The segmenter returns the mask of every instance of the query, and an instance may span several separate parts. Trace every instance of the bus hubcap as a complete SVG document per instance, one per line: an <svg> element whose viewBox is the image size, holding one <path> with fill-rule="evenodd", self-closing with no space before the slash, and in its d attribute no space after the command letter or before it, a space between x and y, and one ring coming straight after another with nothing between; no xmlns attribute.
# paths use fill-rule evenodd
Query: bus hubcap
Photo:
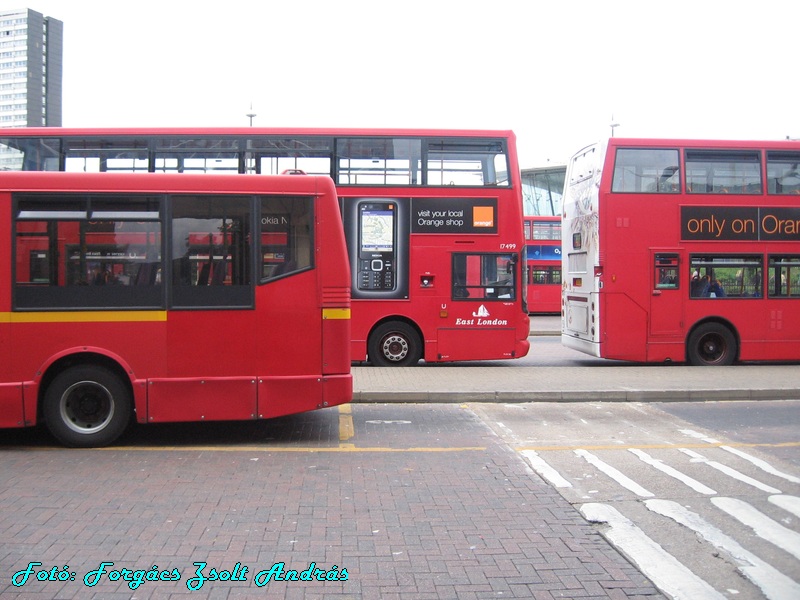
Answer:
<svg viewBox="0 0 800 600"><path fill-rule="evenodd" d="M85 381L73 384L65 391L61 399L61 416L64 423L74 431L85 434L101 430L110 422L114 412L114 406L111 394L105 387L95 382Z"/></svg>
<svg viewBox="0 0 800 600"><path fill-rule="evenodd" d="M384 338L383 349L384 355L388 360L399 361L403 359L408 353L409 349L407 340L401 336L397 335L391 335Z"/></svg>
<svg viewBox="0 0 800 600"><path fill-rule="evenodd" d="M724 353L724 345L717 339L713 337L705 339L702 345L702 354L710 361L717 361Z"/></svg>

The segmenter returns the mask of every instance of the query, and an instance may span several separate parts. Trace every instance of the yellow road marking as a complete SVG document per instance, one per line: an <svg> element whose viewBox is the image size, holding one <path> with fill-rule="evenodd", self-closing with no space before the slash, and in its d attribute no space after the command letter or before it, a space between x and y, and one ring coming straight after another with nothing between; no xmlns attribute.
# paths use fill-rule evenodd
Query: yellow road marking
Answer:
<svg viewBox="0 0 800 600"><path fill-rule="evenodd" d="M344 444L336 447L291 447L279 446L275 447L265 446L143 446L125 446L98 448L94 450L109 451L192 451L227 452L302 453L444 453L485 451L487 447L421 447L399 448L375 447L356 447L350 444Z"/></svg>
<svg viewBox="0 0 800 600"><path fill-rule="evenodd" d="M352 406L349 404L339 405L339 442L345 442L354 436L354 428L352 414Z"/></svg>

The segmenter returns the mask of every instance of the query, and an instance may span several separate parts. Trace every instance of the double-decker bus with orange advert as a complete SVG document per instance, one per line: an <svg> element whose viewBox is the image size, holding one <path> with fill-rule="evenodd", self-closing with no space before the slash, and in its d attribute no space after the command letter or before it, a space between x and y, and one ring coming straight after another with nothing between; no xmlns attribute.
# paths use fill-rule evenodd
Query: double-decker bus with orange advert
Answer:
<svg viewBox="0 0 800 600"><path fill-rule="evenodd" d="M529 352L529 321L526 303L522 195L515 137L511 131L375 129L306 129L249 127L234 129L65 129L57 128L7 129L0 134L0 169L117 172L224 173L257 175L289 173L330 176L336 184L351 267L352 325L351 359L381 366L409 366L419 361L434 362L521 358Z"/></svg>
<svg viewBox="0 0 800 600"><path fill-rule="evenodd" d="M793 141L733 141L614 139L578 151L569 164L563 211L564 300L561 341L567 346L599 357L645 362L687 362L694 365L728 365L738 361L795 361L800 359L800 143Z"/></svg>
<svg viewBox="0 0 800 600"><path fill-rule="evenodd" d="M85 173L1 172L0 181L0 428L30 427L42 422L64 445L82 447L109 445L134 421L145 423L264 419L343 404L352 400L350 345L350 269L335 188L329 177L246 177Z"/></svg>

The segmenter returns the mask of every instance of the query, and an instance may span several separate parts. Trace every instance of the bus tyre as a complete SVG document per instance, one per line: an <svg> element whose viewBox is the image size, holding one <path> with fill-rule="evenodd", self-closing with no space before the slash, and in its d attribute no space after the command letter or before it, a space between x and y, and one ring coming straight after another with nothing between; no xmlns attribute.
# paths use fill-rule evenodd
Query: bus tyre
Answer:
<svg viewBox="0 0 800 600"><path fill-rule="evenodd" d="M389 322L380 325L374 330L369 339L368 350L368 356L371 363L376 366L413 366L420 360L422 352L421 342L419 336L412 326L402 322Z"/></svg>
<svg viewBox="0 0 800 600"><path fill-rule="evenodd" d="M725 326L718 323L706 323L695 329L689 337L687 351L689 364L699 366L724 366L733 364L737 354L737 342L732 332Z"/></svg>
<svg viewBox="0 0 800 600"><path fill-rule="evenodd" d="M130 389L115 375L107 369L95 366L78 366L67 369L54 378L46 390L44 398L43 413L46 426L55 438L67 447L94 447L108 445L118 438L130 423L132 414L132 398Z"/></svg>

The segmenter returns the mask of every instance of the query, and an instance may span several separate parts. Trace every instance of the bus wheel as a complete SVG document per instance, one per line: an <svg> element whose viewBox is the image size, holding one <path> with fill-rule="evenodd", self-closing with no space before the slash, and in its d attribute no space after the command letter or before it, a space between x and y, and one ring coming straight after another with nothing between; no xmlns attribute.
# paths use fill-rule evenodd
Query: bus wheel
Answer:
<svg viewBox="0 0 800 600"><path fill-rule="evenodd" d="M420 339L416 331L408 324L401 322L388 322L377 327L370 337L368 347L368 356L374 366L408 366L415 365L421 358L422 348Z"/></svg>
<svg viewBox="0 0 800 600"><path fill-rule="evenodd" d="M735 360L737 352L737 344L734 336L728 328L718 323L707 323L698 327L689 337L687 351L688 361L691 365L704 366L714 365L719 366L731 365Z"/></svg>
<svg viewBox="0 0 800 600"><path fill-rule="evenodd" d="M132 398L130 390L119 378L105 368L93 366L76 366L68 369L56 376L47 389L44 396L43 414L46 425L54 437L68 447L91 447L108 445L118 438L130 423L132 414Z"/></svg>

